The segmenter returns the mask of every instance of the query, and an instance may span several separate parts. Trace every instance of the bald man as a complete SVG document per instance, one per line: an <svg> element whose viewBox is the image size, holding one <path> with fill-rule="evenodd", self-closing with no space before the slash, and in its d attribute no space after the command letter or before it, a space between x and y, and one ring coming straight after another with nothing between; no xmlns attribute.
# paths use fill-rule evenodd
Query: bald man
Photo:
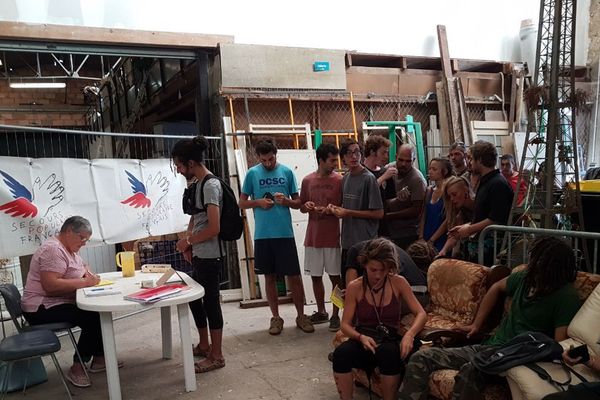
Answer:
<svg viewBox="0 0 600 400"><path fill-rule="evenodd" d="M389 164L388 167L395 167L397 171L397 175L395 181L396 197L386 201L385 216L388 225L390 238L401 248L405 250L411 244L418 239L418 230L419 218L426 192L426 181L422 174L418 169L414 168L413 163L416 157L414 147L408 144L404 144L398 149L396 162Z"/></svg>

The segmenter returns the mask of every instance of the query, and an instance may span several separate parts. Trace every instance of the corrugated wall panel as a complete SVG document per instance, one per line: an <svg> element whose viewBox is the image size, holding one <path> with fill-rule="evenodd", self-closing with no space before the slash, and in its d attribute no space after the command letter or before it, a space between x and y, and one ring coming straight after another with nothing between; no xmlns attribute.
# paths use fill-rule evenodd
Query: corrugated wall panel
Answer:
<svg viewBox="0 0 600 400"><path fill-rule="evenodd" d="M88 247L84 247L80 249L79 253L84 260L89 264L93 272L97 273L110 272L116 271L115 256L116 252L115 245L101 245L103 246Z"/></svg>

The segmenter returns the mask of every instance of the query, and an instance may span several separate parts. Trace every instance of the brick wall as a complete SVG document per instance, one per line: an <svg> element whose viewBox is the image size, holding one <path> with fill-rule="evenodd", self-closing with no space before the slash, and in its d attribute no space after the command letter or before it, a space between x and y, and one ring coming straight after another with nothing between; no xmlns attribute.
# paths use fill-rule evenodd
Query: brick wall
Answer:
<svg viewBox="0 0 600 400"><path fill-rule="evenodd" d="M82 88L87 85L91 85L91 82L82 80L68 80L65 89L18 89L10 88L8 80L0 80L0 124L33 126L86 126L85 114L88 107L85 103Z"/></svg>

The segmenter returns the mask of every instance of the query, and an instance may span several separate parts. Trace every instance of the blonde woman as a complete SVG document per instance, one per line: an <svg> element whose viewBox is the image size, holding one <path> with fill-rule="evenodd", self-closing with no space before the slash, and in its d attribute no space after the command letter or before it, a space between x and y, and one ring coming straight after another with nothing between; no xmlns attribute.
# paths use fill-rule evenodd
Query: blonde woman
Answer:
<svg viewBox="0 0 600 400"><path fill-rule="evenodd" d="M471 221L475 203L474 200L474 195L471 189L469 181L464 177L459 177L453 176L446 181L444 191L444 196L446 216L445 224L448 231L454 227ZM439 252L439 256L457 256L458 252L458 247L459 239L448 237L445 244Z"/></svg>

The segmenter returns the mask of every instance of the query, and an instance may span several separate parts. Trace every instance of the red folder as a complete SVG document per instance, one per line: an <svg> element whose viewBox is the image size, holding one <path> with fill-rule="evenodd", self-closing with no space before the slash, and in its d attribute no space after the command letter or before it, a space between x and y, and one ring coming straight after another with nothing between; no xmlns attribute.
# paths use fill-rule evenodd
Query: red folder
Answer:
<svg viewBox="0 0 600 400"><path fill-rule="evenodd" d="M171 284L169 285L165 285L154 288L148 289L144 289L126 296L124 296L124 299L144 304L153 303L171 297L178 296L183 290L187 290L188 286L184 284Z"/></svg>

